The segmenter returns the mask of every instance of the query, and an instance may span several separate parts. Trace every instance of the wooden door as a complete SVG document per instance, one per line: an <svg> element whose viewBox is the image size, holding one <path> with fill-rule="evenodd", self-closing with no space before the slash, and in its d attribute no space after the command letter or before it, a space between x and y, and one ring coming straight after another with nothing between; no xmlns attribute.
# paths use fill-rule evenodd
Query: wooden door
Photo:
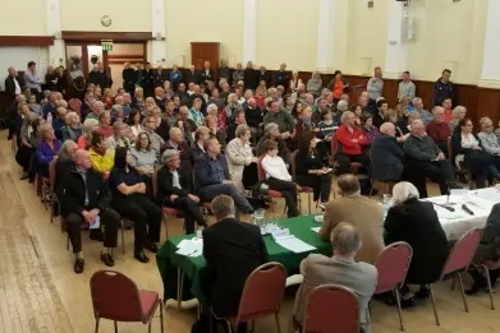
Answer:
<svg viewBox="0 0 500 333"><path fill-rule="evenodd" d="M215 78L214 78L217 83L217 71L219 60L219 42L191 42L191 59L192 63L196 68L198 70L202 69L205 61L209 61L214 72Z"/></svg>

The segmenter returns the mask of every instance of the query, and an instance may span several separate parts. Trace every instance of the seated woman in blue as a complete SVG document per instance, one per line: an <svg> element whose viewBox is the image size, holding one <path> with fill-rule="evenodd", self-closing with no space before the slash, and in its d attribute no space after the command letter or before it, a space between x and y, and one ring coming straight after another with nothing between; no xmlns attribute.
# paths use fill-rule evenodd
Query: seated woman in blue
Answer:
<svg viewBox="0 0 500 333"><path fill-rule="evenodd" d="M134 258L143 263L149 262L149 258L144 253L143 248L145 247L155 254L158 250L156 243L160 241L160 233L162 213L160 208L146 195L146 185L138 171L130 166L133 160L131 153L124 147L118 147L115 152L114 168L111 171L109 180L112 193L111 207L117 211L123 217L129 219L134 223Z"/></svg>

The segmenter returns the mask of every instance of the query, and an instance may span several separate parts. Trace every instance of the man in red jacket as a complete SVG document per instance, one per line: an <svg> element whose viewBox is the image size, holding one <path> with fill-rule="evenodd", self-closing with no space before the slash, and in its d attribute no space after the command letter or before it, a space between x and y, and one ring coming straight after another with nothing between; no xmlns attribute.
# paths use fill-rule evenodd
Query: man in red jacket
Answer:
<svg viewBox="0 0 500 333"><path fill-rule="evenodd" d="M433 121L427 124L426 131L427 135L429 135L438 146L441 151L448 157L448 140L451 135L450 127L445 121L445 117L444 115L445 111L443 107L437 106L433 108L432 113L434 117Z"/></svg>
<svg viewBox="0 0 500 333"><path fill-rule="evenodd" d="M343 112L341 119L342 124L338 129L334 138L338 141L338 146L336 156L336 160L339 165L339 174L345 174L350 172L349 167L351 162L357 162L362 164L365 169L369 169L370 161L369 157L363 153L363 148L369 145L368 140L361 129L355 126L355 117L354 113L350 111Z"/></svg>

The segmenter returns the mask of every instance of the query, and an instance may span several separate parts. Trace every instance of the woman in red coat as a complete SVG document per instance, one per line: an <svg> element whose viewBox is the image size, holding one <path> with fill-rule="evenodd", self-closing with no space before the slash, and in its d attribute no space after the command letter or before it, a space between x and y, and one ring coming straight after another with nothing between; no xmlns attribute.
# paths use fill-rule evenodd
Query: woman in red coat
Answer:
<svg viewBox="0 0 500 333"><path fill-rule="evenodd" d="M350 163L355 162L361 163L365 169L368 169L370 164L370 160L368 156L363 154L363 148L369 145L368 140L363 132L363 130L355 125L355 117L354 113L350 111L347 111L342 114L341 120L342 124L337 131L333 140L337 139L338 145L336 156L336 160L339 166L339 173L344 174L349 173L349 167Z"/></svg>

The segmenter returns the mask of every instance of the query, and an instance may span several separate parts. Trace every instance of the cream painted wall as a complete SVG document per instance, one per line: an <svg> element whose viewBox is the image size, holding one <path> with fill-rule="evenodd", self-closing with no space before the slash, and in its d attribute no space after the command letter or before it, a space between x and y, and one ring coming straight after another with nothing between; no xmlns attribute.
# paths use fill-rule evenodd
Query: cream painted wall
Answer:
<svg viewBox="0 0 500 333"><path fill-rule="evenodd" d="M243 13L243 0L166 0L165 4L166 22L167 65L171 66L174 63L188 67L191 63L191 42L220 42L220 57L228 60L230 65L234 66L242 57Z"/></svg>
<svg viewBox="0 0 500 333"><path fill-rule="evenodd" d="M316 53L317 43L319 0L257 0L257 54L256 65L264 65L269 69L278 69L281 62L285 62L288 68L294 70L313 70L316 66Z"/></svg>
<svg viewBox="0 0 500 333"><path fill-rule="evenodd" d="M436 80L444 68L450 68L453 72L452 77L455 82L466 83L475 83L480 79L484 41L487 1L465 0L456 3L442 0L420 0L411 2L410 13L414 21L415 38L409 44L409 57L408 68L416 78L426 80Z"/></svg>
<svg viewBox="0 0 500 333"><path fill-rule="evenodd" d="M37 0L38 1L28 0L5 0L1 2L2 4L2 10L0 10L0 35L47 35L47 29L45 15L45 1Z"/></svg>
<svg viewBox="0 0 500 333"><path fill-rule="evenodd" d="M152 27L151 22L151 1L145 0L62 0L60 1L61 23L61 30L78 31L108 31L112 32L133 31L142 32L151 31ZM112 23L110 27L103 27L101 24L101 16L106 15L112 19ZM33 0L22 0L33 2ZM37 0L39 3L44 1Z"/></svg>

